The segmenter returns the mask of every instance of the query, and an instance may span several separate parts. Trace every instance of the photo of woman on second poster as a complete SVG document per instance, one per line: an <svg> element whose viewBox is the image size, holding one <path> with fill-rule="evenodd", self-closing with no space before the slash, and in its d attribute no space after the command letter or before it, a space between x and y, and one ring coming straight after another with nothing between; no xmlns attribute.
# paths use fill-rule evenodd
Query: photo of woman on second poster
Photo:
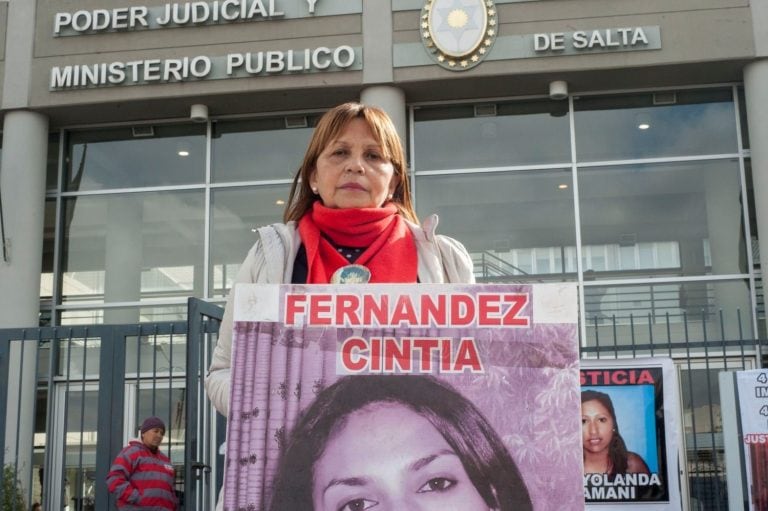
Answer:
<svg viewBox="0 0 768 511"><path fill-rule="evenodd" d="M585 502L663 502L669 500L665 451L665 442L662 369L657 367L637 367L615 368L581 368L581 399Z"/></svg>

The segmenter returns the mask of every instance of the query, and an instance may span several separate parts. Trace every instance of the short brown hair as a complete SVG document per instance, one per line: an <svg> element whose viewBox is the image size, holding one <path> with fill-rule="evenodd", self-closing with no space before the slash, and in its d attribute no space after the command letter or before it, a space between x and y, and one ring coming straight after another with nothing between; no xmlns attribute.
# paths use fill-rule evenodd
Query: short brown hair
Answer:
<svg viewBox="0 0 768 511"><path fill-rule="evenodd" d="M394 168L394 175L399 181L394 191L392 201L398 209L400 214L409 220L418 223L418 219L413 208L407 165L403 146L391 119L382 109L355 102L349 102L334 107L323 115L314 131L302 163L293 180L284 217L285 221L297 221L312 208L312 204L320 198L312 192L309 182L320 154L328 145L338 138L349 123L355 119L361 119L365 121L377 142L381 145L383 156L391 162Z"/></svg>

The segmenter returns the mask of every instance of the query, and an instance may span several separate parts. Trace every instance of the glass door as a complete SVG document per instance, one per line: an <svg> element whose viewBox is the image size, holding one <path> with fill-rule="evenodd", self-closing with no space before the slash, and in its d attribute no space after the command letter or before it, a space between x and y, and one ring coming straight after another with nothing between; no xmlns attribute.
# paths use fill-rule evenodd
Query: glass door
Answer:
<svg viewBox="0 0 768 511"><path fill-rule="evenodd" d="M96 454L98 438L98 407L99 385L96 381L58 383L55 393L55 421L52 448L53 476L49 482L51 495L57 496L52 508L46 505L46 509L61 509L67 511L95 511L95 488L105 482L96 480ZM170 457L177 473L176 488L179 499L183 501L184 454L186 399L185 380L153 380L134 382L125 384L125 409L122 417L115 417L113 424L116 428L122 420L123 439L122 446L139 437L138 426L147 416L159 416L166 425L166 434L161 450Z"/></svg>
<svg viewBox="0 0 768 511"><path fill-rule="evenodd" d="M55 395L55 424L52 453L53 457L54 475L49 481L51 492L58 504L51 506L45 505L49 509L62 509L68 511L95 511L95 488L100 482L95 480L96 463L98 403L98 382L69 382L57 385Z"/></svg>
<svg viewBox="0 0 768 511"><path fill-rule="evenodd" d="M166 432L163 443L160 448L163 453L170 457L173 465L176 470L176 491L180 501L183 502L184 490L184 471L186 427L186 394L185 381L181 379L165 380L154 379L133 381L125 385L125 408L123 434L123 444L140 436L138 429L143 420L151 416L158 416L166 424Z"/></svg>

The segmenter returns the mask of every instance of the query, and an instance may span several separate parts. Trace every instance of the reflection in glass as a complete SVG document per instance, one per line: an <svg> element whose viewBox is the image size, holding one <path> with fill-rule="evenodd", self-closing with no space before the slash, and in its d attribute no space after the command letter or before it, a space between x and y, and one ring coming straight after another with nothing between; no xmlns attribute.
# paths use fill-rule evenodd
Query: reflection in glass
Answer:
<svg viewBox="0 0 768 511"><path fill-rule="evenodd" d="M766 332L766 320L765 293L764 279L761 277L755 279L755 290L756 298L755 311L758 327L758 337L762 339L768 337L768 332Z"/></svg>
<svg viewBox="0 0 768 511"><path fill-rule="evenodd" d="M274 186L261 186L213 191L211 203L212 216L211 227L211 272L210 293L213 297L226 295L247 253L257 238L256 229L282 220L283 213L290 189L289 185L276 185Z"/></svg>
<svg viewBox="0 0 768 511"><path fill-rule="evenodd" d="M57 376L63 376L68 378L99 377L100 361L101 338L96 337L88 338L69 338L57 340L58 345Z"/></svg>
<svg viewBox="0 0 768 511"><path fill-rule="evenodd" d="M475 275L481 281L519 281L562 280L566 273L571 280L575 264L567 262L575 257L575 232L570 170L558 170L472 174L466 175L421 176L416 179L416 206L421 219L434 212L440 216L439 232L454 237L466 245L475 262Z"/></svg>
<svg viewBox="0 0 768 511"><path fill-rule="evenodd" d="M187 306L183 305L176 306L152 306L136 307L100 308L69 310L59 311L60 325L84 325L110 323L104 318L115 317L128 317L139 318L133 322L153 323L160 322L187 321Z"/></svg>
<svg viewBox="0 0 768 511"><path fill-rule="evenodd" d="M626 166L581 168L579 172L579 185L582 240L585 245L584 271L593 270L595 278L615 278L620 275L651 276L737 274L746 272L745 245L738 161L715 160Z"/></svg>
<svg viewBox="0 0 768 511"><path fill-rule="evenodd" d="M604 346L674 342L681 342L687 339L710 340L749 339L753 338L748 280L731 281L664 283L653 283L607 286L584 285L584 303L588 345ZM590 282L589 275L585 272L585 282Z"/></svg>
<svg viewBox="0 0 768 511"><path fill-rule="evenodd" d="M678 270L680 266L679 244L675 242L635 242L631 243L625 240L623 244L615 243L596 245L584 245L582 249L582 265L585 270L585 279L590 280L599 276L604 277L609 274L603 272L618 272L630 270L657 270L661 271L670 270Z"/></svg>
<svg viewBox="0 0 768 511"><path fill-rule="evenodd" d="M747 118L747 110L745 93L743 87L738 87L737 91L739 106L740 123L742 139L742 147L746 149L750 149L750 143Z"/></svg>
<svg viewBox="0 0 768 511"><path fill-rule="evenodd" d="M34 444L32 461L33 465L32 476L32 502L42 502L44 469L47 448L51 445L46 430L48 419L47 413L48 395L48 391L47 387L38 387L36 400L33 444ZM39 368L38 378L47 376L47 367L41 372Z"/></svg>
<svg viewBox="0 0 768 511"><path fill-rule="evenodd" d="M42 266L42 270L40 284L40 297L44 300L51 300L53 296L54 249L55 237L56 213L56 204L55 200L45 200L44 221L43 243Z"/></svg>
<svg viewBox="0 0 768 511"><path fill-rule="evenodd" d="M725 463L720 394L718 382L718 372L726 370L732 371L750 369L750 361L742 358L724 358L717 362L711 357L706 363L689 362L681 364L680 379L680 392L683 409L683 426L685 439L687 467L692 504L690 509L728 509L725 475L726 469Z"/></svg>
<svg viewBox="0 0 768 511"><path fill-rule="evenodd" d="M57 190L58 186L59 153L60 132L57 131L49 133L48 142L46 174L46 189L50 191Z"/></svg>
<svg viewBox="0 0 768 511"><path fill-rule="evenodd" d="M495 116L475 116L475 107L471 105L444 107L421 107L415 111L414 142L415 161L414 166L415 171L470 168L482 168L570 162L569 125L566 102L532 101L524 103L500 103L495 105Z"/></svg>
<svg viewBox="0 0 768 511"><path fill-rule="evenodd" d="M286 121L285 117L242 121L218 121L213 124L212 155L212 178L214 182L249 181L271 179L292 179L303 159L304 153L318 116L300 117L307 121L307 127L286 129Z"/></svg>
<svg viewBox="0 0 768 511"><path fill-rule="evenodd" d="M63 483L63 499L62 508L67 505L71 509L76 509L86 511L94 511L96 485L100 484L95 478L97 434L98 400L98 390L77 390L69 387L64 403L66 411Z"/></svg>
<svg viewBox="0 0 768 511"><path fill-rule="evenodd" d="M137 337L133 336L126 338L126 374L155 375L159 373L165 374L172 373L184 374L186 370L186 335L180 334L173 335L158 335Z"/></svg>
<svg viewBox="0 0 768 511"><path fill-rule="evenodd" d="M105 196L83 196L65 200L64 205L65 221L63 243L66 251L62 264L62 298L65 303L78 300L103 300L107 302L136 301L147 297L202 296L203 228L204 204L203 191L179 191L124 194ZM138 318L126 318L119 322L132 322Z"/></svg>
<svg viewBox="0 0 768 511"><path fill-rule="evenodd" d="M575 117L576 152L578 161L620 160L641 158L734 153L738 151L734 108L731 89L718 91L686 91L663 94L663 101L659 104L661 95L649 93L603 97L582 97L574 101Z"/></svg>
<svg viewBox="0 0 768 511"><path fill-rule="evenodd" d="M192 124L176 126L142 126L142 136L137 137L135 132L130 127L102 129L95 131L73 132L69 135L66 158L64 190L69 191L97 190L190 184L204 182L206 154L205 125Z"/></svg>
<svg viewBox="0 0 768 511"><path fill-rule="evenodd" d="M753 177L752 164L751 158L745 158L744 161L746 190L748 199L747 203L748 207L747 211L749 216L751 247L754 266L757 270L760 266L760 253L758 239L758 226L755 201Z"/></svg>

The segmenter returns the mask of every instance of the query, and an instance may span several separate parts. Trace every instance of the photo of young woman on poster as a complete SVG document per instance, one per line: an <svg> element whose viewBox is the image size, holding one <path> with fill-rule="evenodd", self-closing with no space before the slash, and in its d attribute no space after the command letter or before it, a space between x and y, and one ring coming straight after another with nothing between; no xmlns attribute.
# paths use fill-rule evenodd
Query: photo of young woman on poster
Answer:
<svg viewBox="0 0 768 511"><path fill-rule="evenodd" d="M607 474L612 477L618 474L638 473L651 474L648 465L639 454L629 451L624 440L621 435L612 400L608 394L592 390L586 390L581 393L582 411L582 423L584 470L585 474Z"/></svg>
<svg viewBox="0 0 768 511"><path fill-rule="evenodd" d="M653 452L658 446L654 421L656 408L654 402L653 386L649 385L602 386L605 392L589 389L582 389L582 431L584 474L584 494L586 502L659 502L667 499L667 487L662 482L658 455ZM624 433L620 430L618 417L624 418L626 428Z"/></svg>
<svg viewBox="0 0 768 511"><path fill-rule="evenodd" d="M533 510L529 493L514 461L497 434L476 407L448 385L430 376L367 375L345 377L319 393L316 399L303 414L289 437L274 484L270 511L360 511L372 508L378 511L409 509L449 511Z"/></svg>

